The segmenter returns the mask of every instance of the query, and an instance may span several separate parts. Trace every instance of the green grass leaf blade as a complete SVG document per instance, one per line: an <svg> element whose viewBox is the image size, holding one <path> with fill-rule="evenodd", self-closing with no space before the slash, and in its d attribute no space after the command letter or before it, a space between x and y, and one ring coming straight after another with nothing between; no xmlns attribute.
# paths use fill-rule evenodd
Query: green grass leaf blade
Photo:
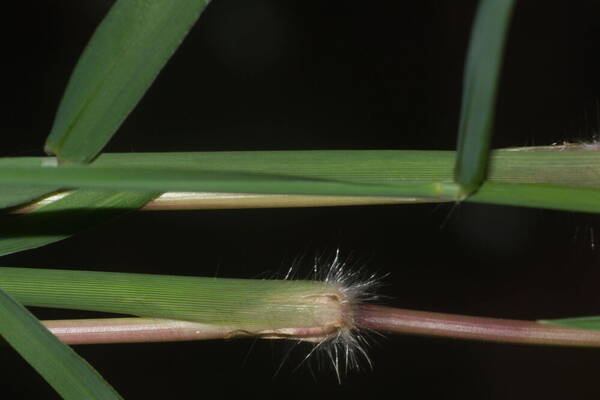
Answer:
<svg viewBox="0 0 600 400"><path fill-rule="evenodd" d="M562 326L567 327L580 329L593 330L600 330L600 316L592 316L590 317L581 317L558 319L549 320L545 320L537 321L545 324Z"/></svg>
<svg viewBox="0 0 600 400"><path fill-rule="evenodd" d="M360 150L343 151L262 151L228 152L162 153L103 153L89 167L106 169L170 171L184 170L190 172L223 172L294 176L304 178L375 184L383 183L388 184L419 182L453 183L452 171L456 152L447 151ZM595 187L600 189L600 158L597 151L537 151L530 147L528 151L515 151L511 149L493 151L488 179L495 182L518 183L535 183L555 185ZM11 175L11 171L30 168L50 169L57 164L53 157L35 158L0 158L0 183L20 184L19 178ZM50 185L41 176L32 182L36 185L43 184ZM74 185L68 182L53 186L54 190Z"/></svg>
<svg viewBox="0 0 600 400"><path fill-rule="evenodd" d="M457 186L453 184L452 173L455 153L447 151L304 151L103 154L89 166L43 167L51 164L52 158L41 158L35 168L17 158L0 159L0 184L39 185L55 189L81 187L95 189L116 190L250 193L265 194L290 194L351 196L410 197L435 201L454 201L457 194ZM597 151L516 151L509 149L493 151L487 182L473 201L521 206L532 206L577 211L597 212L600 206L596 205L600 188L600 158Z"/></svg>
<svg viewBox="0 0 600 400"><path fill-rule="evenodd" d="M53 191L53 190L46 188L42 188L34 186L29 187L9 186L0 186L0 210L4 208L9 208L21 205L37 199Z"/></svg>
<svg viewBox="0 0 600 400"><path fill-rule="evenodd" d="M101 155L90 167L73 165L57 167L50 167L52 158L41 159L37 168L26 166L22 167L19 158L0 159L0 183L20 185L32 183L53 188L96 188L113 190L172 191L199 191L276 194L383 195L401 196L405 193L416 196L444 199L453 199L457 192L453 189L450 169L454 158L452 152L439 152L349 151L285 151L277 152L166 153ZM393 165L407 174L392 176Z"/></svg>
<svg viewBox="0 0 600 400"><path fill-rule="evenodd" d="M128 168L130 169L112 168L63 167L50 169L46 168L29 168L9 169L0 171L0 182L4 179L30 183L42 181L41 185L68 187L91 188L110 190L161 191L192 191L275 194L279 193L299 194L397 196L409 195L445 199L451 199L456 193L452 183L444 184L426 181L414 181L400 182L393 184L335 180L283 175L226 171L210 171L178 169Z"/></svg>
<svg viewBox="0 0 600 400"><path fill-rule="evenodd" d="M74 70L60 105L50 134L46 143L46 150L56 155L63 161L74 163L85 163L91 161L101 150L142 97L203 11L209 0L119 0L113 6L92 37Z"/></svg>
<svg viewBox="0 0 600 400"><path fill-rule="evenodd" d="M505 41L514 4L514 0L480 0L472 31L465 67L455 174L455 180L461 188L460 198L464 198L477 190L485 178L489 155L489 148L493 125L497 89L502 61L502 55Z"/></svg>
<svg viewBox="0 0 600 400"><path fill-rule="evenodd" d="M20 353L23 358L42 375L47 382L65 399L69 400L92 399L121 399L118 394L102 377L99 373L69 347L61 342L43 326L39 322L32 314L0 289L0 333L7 342Z"/></svg>
<svg viewBox="0 0 600 400"><path fill-rule="evenodd" d="M52 188L41 188L38 186L6 186L0 185L0 209L19 206L39 198L53 191ZM0 158L0 167L1 169L7 161L10 165L17 165L25 167L37 167L46 163L56 164L56 161L51 158L27 157L20 157L16 159L12 158Z"/></svg>
<svg viewBox="0 0 600 400"><path fill-rule="evenodd" d="M14 253L39 247L62 240L82 230L140 207L157 196L157 193L135 192L118 192L87 190L77 190L62 199L44 206L25 215L13 216L0 226L0 256Z"/></svg>
<svg viewBox="0 0 600 400"><path fill-rule="evenodd" d="M502 183L496 182L485 182L477 193L467 199L469 201L481 203L542 208L570 211L574 211L596 213L600 213L600 189L596 188L579 187L559 186L535 184Z"/></svg>

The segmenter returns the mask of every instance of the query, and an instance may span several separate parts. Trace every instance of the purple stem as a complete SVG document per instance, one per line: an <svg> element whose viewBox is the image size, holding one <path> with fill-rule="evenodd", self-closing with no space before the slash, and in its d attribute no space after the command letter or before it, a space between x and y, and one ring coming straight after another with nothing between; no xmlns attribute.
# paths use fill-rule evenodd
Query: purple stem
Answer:
<svg viewBox="0 0 600 400"><path fill-rule="evenodd" d="M56 320L40 321L47 328L63 342L67 344L131 343L140 342L156 342L222 339L229 337L231 330L225 328L197 323L177 320L141 318L102 318L96 319Z"/></svg>
<svg viewBox="0 0 600 400"><path fill-rule="evenodd" d="M600 347L600 331L586 330L554 326L531 321L467 316L408 310L374 305L362 305L355 310L354 319L357 327L391 334L407 334L493 342L585 347ZM100 319L63 320L41 321L45 326L63 342L69 344L156 342L222 339L247 336L227 328L186 321L142 318L106 318ZM289 329L289 337L298 340L314 340L314 335ZM275 338L268 335L264 338Z"/></svg>
<svg viewBox="0 0 600 400"><path fill-rule="evenodd" d="M383 332L401 334L407 334L507 343L586 347L600 347L600 331L585 330L548 325L532 321L467 316L408 310L374 305L361 305L355 315L355 320L358 327Z"/></svg>

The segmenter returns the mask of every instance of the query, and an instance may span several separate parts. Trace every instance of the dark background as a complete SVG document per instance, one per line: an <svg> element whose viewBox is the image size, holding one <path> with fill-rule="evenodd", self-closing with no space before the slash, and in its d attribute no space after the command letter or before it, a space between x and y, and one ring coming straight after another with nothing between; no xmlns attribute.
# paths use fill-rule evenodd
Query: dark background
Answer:
<svg viewBox="0 0 600 400"><path fill-rule="evenodd" d="M119 152L308 149L455 149L463 63L476 1L365 1L215 0L106 150ZM133 213L60 243L0 259L0 265L257 278L282 269L297 256L331 252L340 247L343 255L386 275L385 304L414 309L524 319L600 314L600 219L595 215L487 205L459 204L223 211ZM306 365L294 370L304 356L297 350L275 377L275 372L287 349L282 343L246 341L88 346L75 348L127 398L261 398L382 397L486 399L594 399L599 395L600 351L480 343L402 336L376 338L371 353L374 369L350 373L340 387L327 367L312 374ZM494 147L542 145L569 140L591 140L600 128L600 4L596 1L545 1L519 0L509 38L499 96ZM112 2L100 1L37 0L4 13L4 65L9 71L2 76L3 128L0 156L42 155L42 145L70 73L84 45ZM4 349L0 352L1 386L4 398L55 398L54 392L15 352ZM98 314L35 309L40 318L82 317Z"/></svg>

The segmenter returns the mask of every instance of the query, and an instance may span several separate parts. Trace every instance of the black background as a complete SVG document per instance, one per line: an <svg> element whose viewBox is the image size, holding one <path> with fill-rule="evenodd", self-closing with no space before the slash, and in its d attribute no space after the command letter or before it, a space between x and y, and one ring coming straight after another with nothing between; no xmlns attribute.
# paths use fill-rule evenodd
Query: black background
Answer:
<svg viewBox="0 0 600 400"><path fill-rule="evenodd" d="M463 62L476 1L365 1L215 0L106 149L121 152L308 149L454 149L456 138ZM0 259L2 266L63 268L252 278L281 270L297 256L331 252L339 246L343 255L388 275L383 292L386 304L415 309L510 318L531 319L600 314L600 219L594 215L486 205L433 205L134 213L60 243ZM306 365L294 370L302 358L302 350L296 351L276 376L275 372L287 349L283 343L246 341L88 346L76 347L126 398L254 398L377 397L507 399L597 399L600 351L479 343L403 336L377 338L370 352L375 369L351 373L340 386L327 368L311 373ZM540 144L591 139L600 127L600 4L596 1L545 1L519 0L509 38L499 96L494 147ZM0 156L42 155L42 146L70 72L86 42L112 1L37 0L3 13L4 27L3 123ZM54 392L15 352L4 348L0 353L0 384L4 398L55 398ZM98 314L35 309L40 318L82 317Z"/></svg>

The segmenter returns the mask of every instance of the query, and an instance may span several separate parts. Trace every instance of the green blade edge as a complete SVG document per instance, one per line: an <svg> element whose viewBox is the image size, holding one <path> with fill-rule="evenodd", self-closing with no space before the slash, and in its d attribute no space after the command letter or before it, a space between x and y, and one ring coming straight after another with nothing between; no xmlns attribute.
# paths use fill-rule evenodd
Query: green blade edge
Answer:
<svg viewBox="0 0 600 400"><path fill-rule="evenodd" d="M502 61L502 54L514 4L514 0L480 0L472 31L465 68L455 171L455 180L460 186L460 199L464 199L477 190L485 179L489 155L490 142L493 126L496 96Z"/></svg>
<svg viewBox="0 0 600 400"><path fill-rule="evenodd" d="M0 290L0 334L63 398L68 400L93 399L121 399L118 394L91 365L78 355L68 346L62 343L51 333L26 309L20 304L15 301L4 291Z"/></svg>
<svg viewBox="0 0 600 400"><path fill-rule="evenodd" d="M39 247L65 239L82 230L140 207L156 197L159 193L135 192L121 192L90 190L77 190L64 198L35 210L25 215L13 216L0 226L0 256L6 255Z"/></svg>
<svg viewBox="0 0 600 400"><path fill-rule="evenodd" d="M579 317L558 319L546 320L542 320L538 321L538 322L550 325L555 325L573 328L591 330L600 330L600 316L590 316L588 317Z"/></svg>
<svg viewBox="0 0 600 400"><path fill-rule="evenodd" d="M115 3L94 34L84 51L71 77L60 105L50 134L46 142L46 151L57 155L62 162L77 163L86 163L92 160L102 149L143 96L168 60L180 44L207 5L209 0L120 0Z"/></svg>
<svg viewBox="0 0 600 400"><path fill-rule="evenodd" d="M0 185L0 210L25 204L42 197L54 191L54 190L46 188L42 188L34 186L29 187L9 186Z"/></svg>

